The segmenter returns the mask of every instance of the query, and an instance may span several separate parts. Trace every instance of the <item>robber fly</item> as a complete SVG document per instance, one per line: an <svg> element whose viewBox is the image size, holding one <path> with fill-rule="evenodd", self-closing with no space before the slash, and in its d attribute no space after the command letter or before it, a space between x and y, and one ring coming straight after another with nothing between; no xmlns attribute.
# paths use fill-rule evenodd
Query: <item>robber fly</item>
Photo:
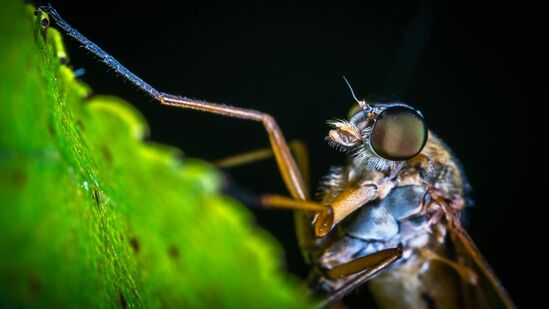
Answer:
<svg viewBox="0 0 549 309"><path fill-rule="evenodd" d="M449 308L514 307L513 303L461 225L460 216L465 206L464 189L466 182L457 162L446 145L427 129L423 116L419 111L403 103L379 103L360 100L352 93L357 103L351 112L348 120L337 120L330 122L332 128L326 138L331 145L350 154L346 166L332 168L322 182L320 202L312 201L306 186L307 164L304 149L295 143L295 159L281 131L273 117L259 111L196 100L160 92L129 71L116 60L65 22L52 6L40 7L43 26L47 28L50 16L60 29L101 60L115 72L162 104L259 122L263 125L268 134L271 146L269 152L274 157L283 180L291 196L263 195L260 202L264 207L294 208L296 215L296 231L306 259L312 266L310 281L311 288L323 298L323 306L339 300L349 292L367 282L375 298L381 306L395 308ZM222 160L219 165L232 166L264 157L266 153L261 151Z"/></svg>

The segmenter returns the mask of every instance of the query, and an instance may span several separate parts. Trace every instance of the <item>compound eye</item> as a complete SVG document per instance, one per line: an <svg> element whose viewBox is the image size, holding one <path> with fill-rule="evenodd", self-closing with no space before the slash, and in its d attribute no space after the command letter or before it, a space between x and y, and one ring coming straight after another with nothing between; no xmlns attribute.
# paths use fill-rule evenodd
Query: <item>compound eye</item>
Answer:
<svg viewBox="0 0 549 309"><path fill-rule="evenodd" d="M386 109L378 115L371 134L370 141L370 145L377 155L389 160L396 161L400 161L409 159L417 155L423 148L427 140L427 129L425 125L423 117L416 111L408 107L402 106L394 106Z"/></svg>

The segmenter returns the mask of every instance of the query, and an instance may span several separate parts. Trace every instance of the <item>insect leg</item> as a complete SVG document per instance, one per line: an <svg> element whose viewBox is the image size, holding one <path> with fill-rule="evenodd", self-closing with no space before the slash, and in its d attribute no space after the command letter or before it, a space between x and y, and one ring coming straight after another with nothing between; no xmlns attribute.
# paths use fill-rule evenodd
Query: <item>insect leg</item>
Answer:
<svg viewBox="0 0 549 309"><path fill-rule="evenodd" d="M273 117L268 114L253 110L190 99L182 97L161 93L158 99L162 104L212 113L230 117L261 122L267 132L275 159L284 182L289 192L295 199L304 200L309 199L304 180L290 151L286 141L278 125Z"/></svg>
<svg viewBox="0 0 549 309"><path fill-rule="evenodd" d="M325 235L338 223L354 211L388 191L393 185L391 182L378 183L370 182L368 183L363 183L357 186L353 186L346 188L332 201L330 206L332 211L320 213L316 218L315 223L315 232L317 236L321 237Z"/></svg>
<svg viewBox="0 0 549 309"><path fill-rule="evenodd" d="M376 268L384 263L389 260L395 260L399 258L402 254L402 250L398 248L391 248L389 249L381 250L377 252L355 259L343 264L334 267L325 272L329 278L333 279L345 277L361 272L367 269Z"/></svg>
<svg viewBox="0 0 549 309"><path fill-rule="evenodd" d="M431 260L435 260L445 264L456 271L456 272L464 281L474 285L476 285L478 281L478 275L470 268L464 265L462 265L438 254L431 250L427 248L420 248L420 254L427 259Z"/></svg>
<svg viewBox="0 0 549 309"><path fill-rule="evenodd" d="M273 157L273 152L271 148L263 148L227 157L213 162L214 165L220 168L232 168ZM310 166L308 152L306 145L301 140L293 140L288 143L290 149L293 153L297 164L306 184L306 188L310 188Z"/></svg>
<svg viewBox="0 0 549 309"><path fill-rule="evenodd" d="M141 89L153 98L159 98L160 92L155 89L122 65L117 60L94 43L92 42L67 23L49 3L47 6L40 6L37 10L47 13L49 17L53 19L58 28L59 28L68 36L74 39L81 44L83 48L87 50L94 56L103 62L117 74L131 83ZM48 24L44 23L44 18L41 24Z"/></svg>
<svg viewBox="0 0 549 309"><path fill-rule="evenodd" d="M360 285L364 282L370 279L381 271L389 266L402 256L402 250L398 248L392 248L379 251L369 255L352 260L344 264L339 265L327 271L326 275L333 279L358 274L355 278L344 285L344 286L332 293L321 302L320 307L324 307L335 301L340 299L356 287Z"/></svg>
<svg viewBox="0 0 549 309"><path fill-rule="evenodd" d="M326 206L314 201L308 201L298 200L278 195L265 194L261 196L261 205L266 208L283 208L299 210L307 211L322 212L330 212L331 210L329 206Z"/></svg>
<svg viewBox="0 0 549 309"><path fill-rule="evenodd" d="M115 72L123 78L139 88L158 101L162 104L167 105L217 114L230 117L261 122L266 129L276 161L284 182L291 195L296 199L303 200L309 199L309 195L302 176L290 151L283 135L274 118L268 114L254 110L235 107L203 101L162 93L151 86L126 68L110 55L85 37L63 20L56 10L50 5L38 8L42 11L46 13L54 20L58 27L68 35L80 43L86 49L112 69Z"/></svg>
<svg viewBox="0 0 549 309"><path fill-rule="evenodd" d="M329 233L335 225L357 209L371 201L379 197L384 195L394 186L394 182L380 182L382 183L367 182L359 185L346 188L332 201L330 205L322 205L326 210L319 212L315 219L314 225L316 237L323 237ZM302 200L278 196L276 199L264 199L262 202L264 207L290 208L299 209Z"/></svg>
<svg viewBox="0 0 549 309"><path fill-rule="evenodd" d="M216 167L221 168L232 168L253 163L259 161L271 158L274 155L270 147L268 148L264 148L253 150L216 160L212 162ZM291 141L289 144L290 149L292 148Z"/></svg>
<svg viewBox="0 0 549 309"><path fill-rule="evenodd" d="M315 241L314 235L311 234L310 224L308 224L310 217L309 212L321 210L320 213L324 213L328 207L314 202L298 200L274 195L264 195L258 200L254 198L248 200L250 205L255 204L265 208L287 208L297 210L294 214L295 215L296 233L302 249L311 246ZM264 148L262 149L222 159L213 163L220 167L232 167L272 157L273 155L271 148ZM304 177L306 188L310 189L310 168L308 152L306 145L299 140L293 140L288 144L294 154L299 169ZM239 192L240 197L244 197L248 195Z"/></svg>

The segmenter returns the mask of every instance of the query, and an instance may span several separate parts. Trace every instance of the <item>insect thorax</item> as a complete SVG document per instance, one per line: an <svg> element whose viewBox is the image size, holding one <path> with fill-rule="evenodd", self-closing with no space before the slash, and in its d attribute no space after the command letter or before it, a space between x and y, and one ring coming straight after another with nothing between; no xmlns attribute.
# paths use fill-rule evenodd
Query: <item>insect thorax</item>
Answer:
<svg viewBox="0 0 549 309"><path fill-rule="evenodd" d="M422 248L433 247L443 243L446 232L446 225L449 220L459 220L459 214L463 206L463 193L462 176L448 149L435 136L431 135L427 144L421 154L397 167L398 171L388 169L384 171L375 171L360 165L360 160L351 160L347 166L332 168L322 183L320 197L323 203L329 204L346 188L368 182L391 181L395 185L384 196L364 205L339 223L327 237L316 241L317 247L309 251L309 258L315 266L315 275L311 275L313 288L329 293L339 288L354 277L352 276L335 280L328 279L322 275L323 271L357 258L388 248L399 247L403 249L403 258L387 271L394 271L404 264L420 263L419 255Z"/></svg>

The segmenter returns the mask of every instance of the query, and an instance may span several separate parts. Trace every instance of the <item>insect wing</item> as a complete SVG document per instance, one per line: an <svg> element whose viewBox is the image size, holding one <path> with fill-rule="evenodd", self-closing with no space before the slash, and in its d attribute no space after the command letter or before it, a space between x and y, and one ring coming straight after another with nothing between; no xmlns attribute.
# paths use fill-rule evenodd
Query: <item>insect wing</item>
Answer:
<svg viewBox="0 0 549 309"><path fill-rule="evenodd" d="M489 265L484 259L478 249L464 229L455 227L448 229L456 254L457 262L473 270L478 275L476 285L466 284L463 290L464 294L464 299L467 308L514 308L516 307Z"/></svg>

